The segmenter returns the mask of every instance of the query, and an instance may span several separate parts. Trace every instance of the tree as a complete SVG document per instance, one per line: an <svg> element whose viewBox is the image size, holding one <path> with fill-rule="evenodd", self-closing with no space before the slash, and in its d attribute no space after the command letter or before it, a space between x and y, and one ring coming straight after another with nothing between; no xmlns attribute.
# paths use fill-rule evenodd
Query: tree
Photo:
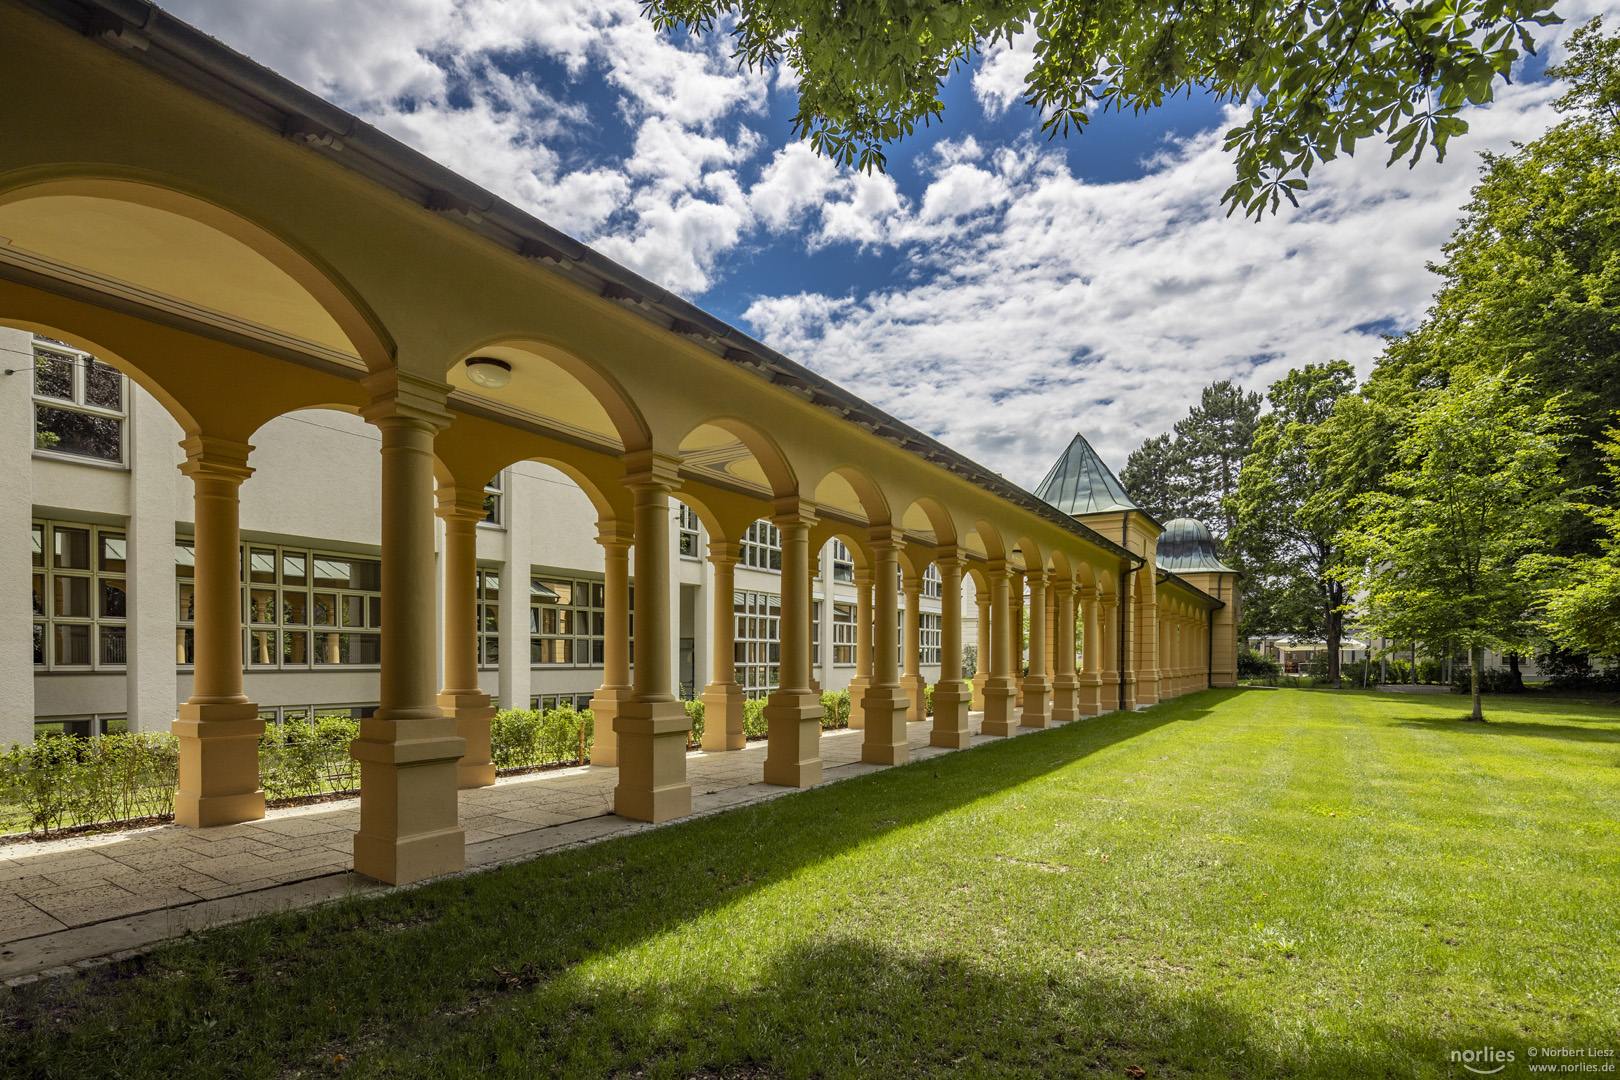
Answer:
<svg viewBox="0 0 1620 1080"><path fill-rule="evenodd" d="M1181 512L1206 523L1221 539L1230 536L1236 524L1231 500L1236 493L1243 459L1251 452L1262 399L1259 393L1247 392L1230 380L1222 380L1203 389L1199 403L1174 428L1176 440L1181 447L1181 466L1186 470L1189 497Z"/></svg>
<svg viewBox="0 0 1620 1080"><path fill-rule="evenodd" d="M1620 37L1603 35L1601 22L1595 19L1569 38L1569 59L1547 75L1570 80L1571 88L1556 105L1567 118L1539 138L1506 155L1486 155L1481 178L1436 270L1443 280L1423 324L1415 332L1392 341L1366 384L1368 396L1396 414L1411 413L1452 380L1498 372L1508 365L1545 400L1558 395L1572 430L1561 472L1570 491L1599 484L1604 466L1597 446L1620 406L1620 174ZM1561 520L1550 544L1555 554L1571 557L1595 553L1602 530L1596 519L1572 511Z"/></svg>
<svg viewBox="0 0 1620 1080"><path fill-rule="evenodd" d="M1354 372L1345 361L1334 361L1291 371L1268 390L1271 411L1259 419L1250 455L1244 460L1235 500L1236 524L1232 539L1246 574L1244 597L1244 633L1259 630L1323 639L1327 646L1329 675L1336 687L1340 673L1340 651L1346 595L1337 575L1343 552L1337 536L1348 522L1349 507L1343 479L1333 468L1330 422L1337 402L1355 390Z"/></svg>
<svg viewBox="0 0 1620 1080"><path fill-rule="evenodd" d="M1180 445L1169 432L1148 438L1137 450L1132 451L1119 475L1120 481L1137 504L1161 522L1178 516L1188 500L1188 485Z"/></svg>
<svg viewBox="0 0 1620 1080"><path fill-rule="evenodd" d="M1395 466L1381 488L1356 499L1355 514L1339 536L1347 557L1334 574L1361 597L1369 624L1395 639L1453 640L1469 648L1473 720L1481 720L1481 662L1484 648L1524 649L1527 639L1526 617L1535 591L1521 570L1521 560L1544 543L1565 506L1558 466L1567 427L1555 401L1543 401L1527 379L1512 379L1505 373L1456 380L1416 414L1396 447Z"/></svg>
<svg viewBox="0 0 1620 1080"><path fill-rule="evenodd" d="M1224 540L1232 531L1234 520L1230 500L1235 495L1242 462L1249 452L1262 399L1258 393L1248 392L1228 379L1204 387L1198 404L1167 433L1149 438L1129 456L1119 478L1137 504L1161 521L1180 516L1194 517L1207 525L1218 539Z"/></svg>
<svg viewBox="0 0 1620 1080"><path fill-rule="evenodd" d="M1555 582L1543 596L1544 614L1541 631L1559 648L1581 654L1620 658L1620 429L1610 428L1598 446L1605 456L1604 470L1608 481L1607 502L1579 506L1603 531L1599 554L1563 558L1555 557L1532 558L1523 569L1531 575L1543 570L1555 576Z"/></svg>
<svg viewBox="0 0 1620 1080"><path fill-rule="evenodd" d="M786 64L798 81L794 132L824 156L868 170L885 166L883 148L941 116L943 81L977 52L1029 30L1036 40L1026 99L1052 135L1083 129L1095 111L1155 108L1174 95L1199 91L1223 103L1254 103L1249 119L1227 133L1226 148L1235 153L1237 178L1222 201L1257 217L1303 190L1312 167L1379 135L1392 147L1390 163L1407 156L1414 164L1430 145L1442 160L1450 137L1468 129L1460 110L1491 100L1496 82L1533 43L1530 28L1558 21L1549 0L1419 0L1395 5L1354 0L1215 0L1193 7L1175 0L1120 4L1066 0L1016 3L1003 0L893 0L887 3L826 4L808 0L646 0L645 12L659 29L704 33L727 26L740 64L756 71Z"/></svg>

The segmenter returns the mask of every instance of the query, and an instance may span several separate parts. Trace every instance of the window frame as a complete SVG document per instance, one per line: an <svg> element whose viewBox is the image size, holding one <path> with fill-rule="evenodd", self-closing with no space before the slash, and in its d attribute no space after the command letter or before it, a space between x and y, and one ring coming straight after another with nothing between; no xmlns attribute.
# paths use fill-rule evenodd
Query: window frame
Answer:
<svg viewBox="0 0 1620 1080"><path fill-rule="evenodd" d="M478 526L501 530L506 528L506 508L505 494L507 470L502 469L484 485L484 505L486 513L484 518L477 522Z"/></svg>
<svg viewBox="0 0 1620 1080"><path fill-rule="evenodd" d="M678 550L681 557L700 562L703 557L701 547L701 522L693 509L684 502L677 500Z"/></svg>
<svg viewBox="0 0 1620 1080"><path fill-rule="evenodd" d="M836 601L833 605L832 635L833 667L855 667L857 663L857 635L858 631L857 604L853 602ZM839 658L847 655L847 659Z"/></svg>
<svg viewBox="0 0 1620 1080"><path fill-rule="evenodd" d="M779 529L769 521L759 519L748 526L740 546L739 566L767 573L780 573L782 564L781 540Z"/></svg>
<svg viewBox="0 0 1620 1080"><path fill-rule="evenodd" d="M751 590L734 590L734 680L748 698L762 698L780 687L780 647L781 599L779 595Z"/></svg>
<svg viewBox="0 0 1620 1080"><path fill-rule="evenodd" d="M127 527L33 517L30 534L39 536L38 564L30 565L31 584L38 579L37 605L31 620L42 660L32 664L34 672L62 672L83 673L127 671L128 635L128 570ZM54 536L59 528L86 533L86 567L56 567ZM55 627L88 627L87 664L73 664L57 661L57 638ZM85 581L85 615L61 615L57 613L57 579ZM123 570L102 569L103 540L115 538L125 543ZM102 581L122 583L123 615L103 615L103 600L109 595ZM122 631L124 659L120 661L103 661L104 631Z"/></svg>
<svg viewBox="0 0 1620 1080"><path fill-rule="evenodd" d="M133 384L122 372L96 359L94 355L61 342L35 335L32 342L32 365L30 369L30 411L31 451L33 456L49 460L128 471L128 421ZM41 406L118 422L118 459L114 460L39 446L39 410ZM42 353L71 364L71 397L67 399L39 393L38 376ZM118 378L120 407L116 410L89 404L87 390L90 371L99 367L111 372Z"/></svg>
<svg viewBox="0 0 1620 1080"><path fill-rule="evenodd" d="M541 569L530 572L529 658L531 669L582 669L602 668L605 657L605 582L603 578L583 576L573 572ZM567 584L570 588L570 603L559 605L536 600L536 585L549 588L553 584ZM570 631L544 632L544 613L548 610L570 613ZM569 660L537 660L537 648L543 652L548 641L568 642Z"/></svg>

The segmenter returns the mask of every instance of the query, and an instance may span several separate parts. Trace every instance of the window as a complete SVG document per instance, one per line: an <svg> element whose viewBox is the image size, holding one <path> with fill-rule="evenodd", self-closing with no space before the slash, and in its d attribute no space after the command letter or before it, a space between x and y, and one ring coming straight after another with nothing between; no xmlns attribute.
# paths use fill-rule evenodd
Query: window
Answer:
<svg viewBox="0 0 1620 1080"><path fill-rule="evenodd" d="M936 565L930 563L925 570L922 581L922 596L926 598L938 599L942 598L942 579Z"/></svg>
<svg viewBox="0 0 1620 1080"><path fill-rule="evenodd" d="M603 663L605 648L605 585L600 581L533 577L531 581L531 663L535 665L595 666Z"/></svg>
<svg viewBox="0 0 1620 1080"><path fill-rule="evenodd" d="M741 564L754 569L781 572L781 546L779 530L769 522L757 519L746 531L741 547Z"/></svg>
<svg viewBox="0 0 1620 1080"><path fill-rule="evenodd" d="M820 662L821 624L823 602L818 600L812 600L811 626L812 634L812 666L819 666Z"/></svg>
<svg viewBox="0 0 1620 1080"><path fill-rule="evenodd" d="M833 571L834 582L852 583L854 579L854 563L851 552L841 540L834 539L830 542Z"/></svg>
<svg viewBox="0 0 1620 1080"><path fill-rule="evenodd" d="M749 698L759 698L778 688L779 682L781 604L779 595L740 591L735 593L734 609L735 627L735 678Z"/></svg>
<svg viewBox="0 0 1620 1080"><path fill-rule="evenodd" d="M266 722L267 730L283 741L287 738L289 730L295 728L310 728L324 720L360 720L371 717L377 710L379 706L375 704L363 705L321 705L307 706L297 705L267 706L259 709L259 718Z"/></svg>
<svg viewBox="0 0 1620 1080"><path fill-rule="evenodd" d="M124 531L77 524L37 521L32 523L33 663L47 670L121 668L127 663L125 621L127 613L126 540Z"/></svg>
<svg viewBox="0 0 1620 1080"><path fill-rule="evenodd" d="M681 556L696 559L701 558L699 543L700 522L694 511L685 503L677 502L679 517L679 552Z"/></svg>
<svg viewBox="0 0 1620 1080"><path fill-rule="evenodd" d="M835 666L854 666L856 663L857 605L849 603L835 603L833 607L833 662Z"/></svg>
<svg viewBox="0 0 1620 1080"><path fill-rule="evenodd" d="M381 629L380 563L377 559L272 545L244 544L240 560L246 593L247 665L250 669L377 665L380 661ZM189 538L176 542L178 613L176 660L179 665L194 664L194 554Z"/></svg>
<svg viewBox="0 0 1620 1080"><path fill-rule="evenodd" d="M477 574L477 655L479 665L483 667L499 667L499 616L500 576L498 571L490 569L478 569Z"/></svg>
<svg viewBox="0 0 1620 1080"><path fill-rule="evenodd" d="M941 664L942 644L942 619L939 614L921 613L919 625L920 666L937 666Z"/></svg>
<svg viewBox="0 0 1620 1080"><path fill-rule="evenodd" d="M123 433L126 410L126 390L122 374L86 353L58 343L44 345L37 338L34 348L33 406L35 451L119 465L123 464Z"/></svg>
<svg viewBox="0 0 1620 1080"><path fill-rule="evenodd" d="M497 527L504 526L504 473L497 473L485 486L484 504L485 516L480 523Z"/></svg>

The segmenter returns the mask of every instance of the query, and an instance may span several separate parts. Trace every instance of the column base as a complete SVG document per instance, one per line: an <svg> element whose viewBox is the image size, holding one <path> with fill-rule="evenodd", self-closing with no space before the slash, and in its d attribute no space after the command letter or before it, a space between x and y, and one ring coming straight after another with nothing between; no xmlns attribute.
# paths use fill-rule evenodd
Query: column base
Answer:
<svg viewBox="0 0 1620 1080"><path fill-rule="evenodd" d="M175 807L175 823L192 828L215 827L264 818L264 794L260 785L258 746L265 727L254 703L182 704L171 727L179 742L179 773Z"/></svg>
<svg viewBox="0 0 1620 1080"><path fill-rule="evenodd" d="M823 712L818 692L796 693L777 691L769 696L764 712L768 727L768 744L763 776L766 783L799 788L809 787L821 782L823 775L823 763L818 753Z"/></svg>
<svg viewBox="0 0 1620 1080"><path fill-rule="evenodd" d="M984 712L984 686L989 677L986 673L976 672L971 681L972 688L970 706L970 711L979 712Z"/></svg>
<svg viewBox="0 0 1620 1080"><path fill-rule="evenodd" d="M465 789L492 786L496 779L496 766L492 760L491 722L497 711L486 694L439 694L436 701L446 716L456 721L456 734L467 743L467 751L457 765L458 788Z"/></svg>
<svg viewBox="0 0 1620 1080"><path fill-rule="evenodd" d="M850 698L850 709L848 725L852 729L864 729L865 723L864 703L863 699L865 691L869 685L869 676L856 676L850 680L848 687Z"/></svg>
<svg viewBox="0 0 1620 1080"><path fill-rule="evenodd" d="M910 704L907 711L907 722L920 722L926 718L926 680L919 674L908 674L901 677L901 684L907 694Z"/></svg>
<svg viewBox="0 0 1620 1080"><path fill-rule="evenodd" d="M910 702L909 693L900 685L884 686L868 686L863 696L866 724L861 757L864 762L885 765L896 765L909 761L909 747L906 725Z"/></svg>
<svg viewBox="0 0 1620 1080"><path fill-rule="evenodd" d="M1024 676L1019 676L1014 678L1014 708L1022 708L1024 701Z"/></svg>
<svg viewBox="0 0 1620 1080"><path fill-rule="evenodd" d="M1079 679L1075 674L1058 675L1054 680L1053 699L1051 719L1054 724L1070 723L1080 718L1079 703Z"/></svg>
<svg viewBox="0 0 1620 1080"><path fill-rule="evenodd" d="M593 720L592 746L589 755L589 764L599 766L616 766L619 762L617 733L613 724L623 703L629 700L631 693L629 687L609 686L603 685L593 696L590 704Z"/></svg>
<svg viewBox="0 0 1620 1080"><path fill-rule="evenodd" d="M701 744L704 752L719 752L743 749L746 745L744 723L746 695L736 683L709 683L701 697L704 707L704 731Z"/></svg>
<svg viewBox="0 0 1620 1080"><path fill-rule="evenodd" d="M961 681L937 683L933 694L934 714L933 726L929 741L932 746L960 749L968 747L971 742L968 715L972 695Z"/></svg>
<svg viewBox="0 0 1620 1080"><path fill-rule="evenodd" d="M1050 681L1044 676L1031 676L1026 678L1023 687L1023 695L1019 718L1020 726L1035 728L1047 728L1051 722L1052 691Z"/></svg>
<svg viewBox="0 0 1620 1080"><path fill-rule="evenodd" d="M617 736L619 781L614 790L614 812L621 816L656 823L690 815L693 794L685 772L685 744L690 725L681 701L644 702L632 700L620 702L613 726Z"/></svg>
<svg viewBox="0 0 1620 1080"><path fill-rule="evenodd" d="M361 737L350 743L350 752L361 768L361 823L353 842L355 872L391 884L403 884L465 869L464 832L458 824L457 765L466 752L466 742L455 733L457 720L441 715L421 715L425 710L397 710L404 715L390 716L383 710L361 722Z"/></svg>
<svg viewBox="0 0 1620 1080"><path fill-rule="evenodd" d="M989 685L985 687L984 716L981 727L982 734L1005 737L1015 734L1018 724L1015 705L1017 689L1010 681L1003 685Z"/></svg>
<svg viewBox="0 0 1620 1080"><path fill-rule="evenodd" d="M1079 714L1084 717L1093 717L1101 714L1103 710L1101 700L1102 679L1096 673L1081 675L1077 694Z"/></svg>

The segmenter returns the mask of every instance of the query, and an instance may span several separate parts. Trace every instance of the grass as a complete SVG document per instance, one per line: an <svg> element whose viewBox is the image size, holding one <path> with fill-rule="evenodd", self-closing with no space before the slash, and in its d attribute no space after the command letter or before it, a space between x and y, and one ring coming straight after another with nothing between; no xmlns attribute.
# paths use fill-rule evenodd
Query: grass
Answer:
<svg viewBox="0 0 1620 1080"><path fill-rule="evenodd" d="M1620 711L1571 704L1493 700L1494 724L1463 724L1458 700L1354 693L1210 691L1135 715L1105 717L825 787L802 795L380 898L264 918L200 935L120 969L20 993L0 1007L0 1076L496 1076L751 1077L981 1076L1320 1077L1465 1075L1449 1052L1486 1046L1513 1050L1520 1076L1528 1045L1619 1048Z"/></svg>

